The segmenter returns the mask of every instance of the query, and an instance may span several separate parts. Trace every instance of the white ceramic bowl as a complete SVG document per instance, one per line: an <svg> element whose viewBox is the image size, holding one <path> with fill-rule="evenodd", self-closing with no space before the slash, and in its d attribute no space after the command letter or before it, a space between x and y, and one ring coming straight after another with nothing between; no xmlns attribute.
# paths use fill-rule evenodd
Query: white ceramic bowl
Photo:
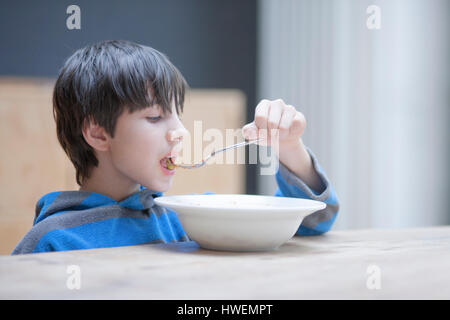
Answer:
<svg viewBox="0 0 450 320"><path fill-rule="evenodd" d="M268 196L239 194L190 194L186 195L163 196L155 198L155 203L161 206L169 208L176 212L179 220L184 230L190 238L196 242L203 248L216 250L239 251L262 251L275 249L293 237L304 217L314 212L325 208L326 204L318 201L296 198Z"/></svg>

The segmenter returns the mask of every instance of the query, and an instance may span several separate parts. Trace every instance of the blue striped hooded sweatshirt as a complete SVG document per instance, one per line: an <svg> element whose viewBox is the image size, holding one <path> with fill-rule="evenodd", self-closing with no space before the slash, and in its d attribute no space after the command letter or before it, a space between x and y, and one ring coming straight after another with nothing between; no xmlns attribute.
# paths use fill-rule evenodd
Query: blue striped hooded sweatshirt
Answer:
<svg viewBox="0 0 450 320"><path fill-rule="evenodd" d="M149 243L160 243L184 241L190 240L179 221L175 212L154 203L154 198L163 194L141 187L139 192L134 193L122 201L118 202L104 195L92 192L82 191L63 191L53 192L45 195L37 202L33 227L17 245L12 254L22 254L44 252L99 248L134 245ZM319 194L311 189L299 178L280 162L278 170L275 177L278 187L274 195L282 197L293 197L311 199L325 202L327 205L325 209L313 213L304 218L296 234L300 236L305 235L318 235L328 231L331 227L338 213L339 206L336 194L329 181L313 153L308 149L313 161L314 167L322 181L325 188Z"/></svg>

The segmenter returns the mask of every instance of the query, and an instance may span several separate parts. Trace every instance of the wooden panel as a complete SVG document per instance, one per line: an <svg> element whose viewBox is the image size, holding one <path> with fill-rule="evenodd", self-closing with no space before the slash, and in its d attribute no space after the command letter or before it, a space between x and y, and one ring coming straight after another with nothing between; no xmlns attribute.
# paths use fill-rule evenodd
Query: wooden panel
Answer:
<svg viewBox="0 0 450 320"><path fill-rule="evenodd" d="M0 254L9 254L17 243L31 227L36 203L41 196L49 192L61 190L78 190L75 179L75 170L57 141L55 124L53 118L51 101L54 79L46 79L0 78L0 220ZM238 90L193 90L186 98L185 112L182 119L190 133L193 128L194 120L202 120L202 128L235 129L242 127L245 116L245 96ZM244 165L209 165L205 168L189 172L180 169L174 177L173 188L167 194L199 193L206 191L221 193L243 193L245 185Z"/></svg>
<svg viewBox="0 0 450 320"><path fill-rule="evenodd" d="M75 171L59 145L56 136L56 129L52 114L51 95L54 81L49 79L8 79L2 78L0 82L0 148L1 152L0 165L0 254L9 254L17 243L31 227L37 200L44 194L52 191L76 189L76 184L74 180Z"/></svg>

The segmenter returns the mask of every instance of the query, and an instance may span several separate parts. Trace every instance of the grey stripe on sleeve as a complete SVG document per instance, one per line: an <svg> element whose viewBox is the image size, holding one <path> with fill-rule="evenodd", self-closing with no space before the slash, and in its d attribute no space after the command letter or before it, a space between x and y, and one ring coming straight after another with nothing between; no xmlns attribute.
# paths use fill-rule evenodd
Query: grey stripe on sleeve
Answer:
<svg viewBox="0 0 450 320"><path fill-rule="evenodd" d="M18 254L31 253L34 249L41 238L47 233L54 230L70 228L76 227L82 225L113 218L127 217L134 218L148 218L148 215L143 211L137 210L133 210L116 205L102 207L101 210L95 208L78 211L72 211L54 215L47 218L34 226L25 236L12 253L12 255Z"/></svg>
<svg viewBox="0 0 450 320"><path fill-rule="evenodd" d="M301 224L303 226L308 228L313 229L320 223L332 219L334 215L338 212L339 208L339 204L337 203L335 204L327 204L326 208L322 210L313 213L304 218L304 219Z"/></svg>
<svg viewBox="0 0 450 320"><path fill-rule="evenodd" d="M280 162L279 169L280 174L289 184L294 185L301 189L308 197L314 200L320 201L324 201L329 198L330 192L330 184L329 180L325 174L320 167L320 166L316 157L309 148L305 147L310 155L312 160L313 166L325 187L325 189L320 195L316 195L311 189L308 185L307 185L288 168Z"/></svg>

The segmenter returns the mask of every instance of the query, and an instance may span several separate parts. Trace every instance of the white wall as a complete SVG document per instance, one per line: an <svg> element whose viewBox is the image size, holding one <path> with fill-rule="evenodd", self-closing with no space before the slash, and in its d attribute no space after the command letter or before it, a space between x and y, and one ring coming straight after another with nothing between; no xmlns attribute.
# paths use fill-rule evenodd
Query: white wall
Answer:
<svg viewBox="0 0 450 320"><path fill-rule="evenodd" d="M450 36L450 2L445 0L406 0L384 1L344 0L315 1L297 0L260 0L259 25L259 57L258 92L259 98L281 98L305 114L308 123L304 141L315 152L335 187L341 203L340 215L335 225L335 229L378 227L402 227L450 224L449 173L448 165L450 156L448 121L450 117ZM368 5L378 5L381 10L381 30L369 30L366 25ZM276 184L273 176L259 176L260 194L274 194Z"/></svg>

